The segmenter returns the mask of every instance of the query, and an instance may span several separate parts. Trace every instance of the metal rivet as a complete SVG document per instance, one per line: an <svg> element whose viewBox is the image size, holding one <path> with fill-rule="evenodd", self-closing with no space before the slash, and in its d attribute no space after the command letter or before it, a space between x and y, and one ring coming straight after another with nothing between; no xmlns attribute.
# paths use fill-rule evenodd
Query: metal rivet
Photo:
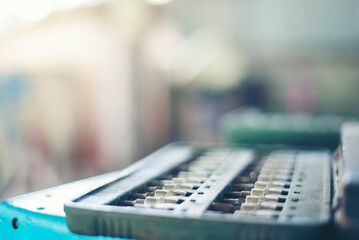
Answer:
<svg viewBox="0 0 359 240"><path fill-rule="evenodd" d="M14 229L18 229L19 225L18 220L17 218L13 218L12 222L12 226Z"/></svg>

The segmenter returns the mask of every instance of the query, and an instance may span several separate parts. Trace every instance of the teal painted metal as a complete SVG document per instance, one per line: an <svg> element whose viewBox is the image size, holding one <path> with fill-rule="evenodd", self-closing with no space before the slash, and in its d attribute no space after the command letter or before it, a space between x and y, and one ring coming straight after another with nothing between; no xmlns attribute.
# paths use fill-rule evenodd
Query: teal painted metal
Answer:
<svg viewBox="0 0 359 240"><path fill-rule="evenodd" d="M110 239L106 237L98 237L82 236L74 234L70 232L67 226L65 217L61 216L50 215L32 211L13 206L8 202L4 202L0 204L0 233L1 239L54 239L52 240L61 239L75 239L82 240L105 239ZM17 229L13 226L17 220L18 225Z"/></svg>
<svg viewBox="0 0 359 240"><path fill-rule="evenodd" d="M118 171L79 181L27 194L12 198L0 203L0 239L9 239L13 240L20 239L48 239L55 240L59 239L64 240L68 239L83 240L97 240L120 239L100 236L99 237L78 235L71 232L67 226L65 214L63 210L64 202L68 201L93 189L109 181L116 179L123 174L127 174L132 171L125 170L120 172Z"/></svg>

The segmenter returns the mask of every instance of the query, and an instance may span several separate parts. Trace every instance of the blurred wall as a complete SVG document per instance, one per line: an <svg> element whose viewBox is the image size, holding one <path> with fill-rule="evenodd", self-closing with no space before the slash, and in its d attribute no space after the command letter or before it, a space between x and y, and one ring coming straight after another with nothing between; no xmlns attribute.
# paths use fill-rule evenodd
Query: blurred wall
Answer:
<svg viewBox="0 0 359 240"><path fill-rule="evenodd" d="M359 87L359 54L358 2L354 0L318 0L290 1L240 0L206 1L174 0L161 5L155 0L98 1L96 4L51 12L49 16L30 27L26 24L0 37L0 198L38 189L124 167L153 151L171 140L200 141L222 141L218 123L224 113L242 106L251 106L286 111L304 111L314 113L329 113L349 115L358 115L359 111L355 106L359 96L356 92Z"/></svg>
<svg viewBox="0 0 359 240"><path fill-rule="evenodd" d="M123 20L112 16L113 8L120 7L114 3L59 12L53 14L32 28L14 32L0 39L0 88L4 93L1 100L2 111L11 116L3 116L0 120L2 124L1 133L1 166L2 177L0 187L4 189L4 197L86 177L127 166L140 155L136 147L137 135L135 110L137 106L134 85L138 84L134 76L134 45L130 40L129 33L118 28ZM12 85L18 88L13 90L17 93L16 99L7 92ZM12 133L7 133L11 127Z"/></svg>

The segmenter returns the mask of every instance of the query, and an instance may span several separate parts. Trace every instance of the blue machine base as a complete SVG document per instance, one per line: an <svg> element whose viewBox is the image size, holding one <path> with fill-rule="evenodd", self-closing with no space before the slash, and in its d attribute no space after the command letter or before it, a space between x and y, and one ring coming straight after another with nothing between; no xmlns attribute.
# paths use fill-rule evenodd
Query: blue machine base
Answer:
<svg viewBox="0 0 359 240"><path fill-rule="evenodd" d="M119 175L118 171L106 174L75 182L47 189L23 195L9 199L0 203L0 239L53 239L51 240L60 239L62 240L67 239L90 240L105 239L113 239L115 238L99 236L99 237L77 235L71 232L67 226L65 214L63 210L64 203L98 187L109 181L115 180Z"/></svg>

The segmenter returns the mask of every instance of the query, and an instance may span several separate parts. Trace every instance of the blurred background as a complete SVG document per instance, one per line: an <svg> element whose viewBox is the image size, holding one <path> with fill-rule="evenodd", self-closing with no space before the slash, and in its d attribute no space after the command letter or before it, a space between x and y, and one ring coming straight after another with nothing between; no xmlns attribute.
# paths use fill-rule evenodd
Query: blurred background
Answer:
<svg viewBox="0 0 359 240"><path fill-rule="evenodd" d="M75 0L14 0L0 2L0 200L19 194L52 186L122 168L143 157L169 142L178 140L189 141L223 142L220 124L223 114L241 107L250 107L287 113L296 112L315 115L322 114L356 117L359 113L359 0L303 0L299 1L273 0L209 0L205 1L177 0L116 0L111 1Z"/></svg>

